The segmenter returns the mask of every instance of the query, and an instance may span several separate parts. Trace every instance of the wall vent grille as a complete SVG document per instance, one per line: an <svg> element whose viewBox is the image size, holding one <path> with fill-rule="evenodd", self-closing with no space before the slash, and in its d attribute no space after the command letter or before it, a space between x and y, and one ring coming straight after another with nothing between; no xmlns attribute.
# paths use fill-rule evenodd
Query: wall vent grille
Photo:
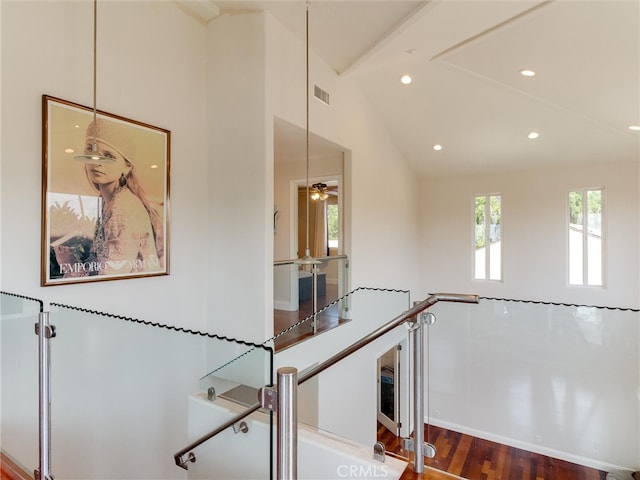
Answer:
<svg viewBox="0 0 640 480"><path fill-rule="evenodd" d="M330 104L330 100L329 93L325 91L318 86L314 84L314 96L324 103L328 105Z"/></svg>

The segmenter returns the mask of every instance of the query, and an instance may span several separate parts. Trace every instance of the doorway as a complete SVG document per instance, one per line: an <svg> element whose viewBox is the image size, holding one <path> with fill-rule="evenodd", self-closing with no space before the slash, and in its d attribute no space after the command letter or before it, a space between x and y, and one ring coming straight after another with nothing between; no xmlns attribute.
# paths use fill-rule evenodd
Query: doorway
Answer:
<svg viewBox="0 0 640 480"><path fill-rule="evenodd" d="M400 353L402 349L401 344L399 344L390 349L377 359L377 421L396 436L400 436L400 392L401 372Z"/></svg>
<svg viewBox="0 0 640 480"><path fill-rule="evenodd" d="M292 211L295 212L291 217L292 222L291 229L295 236L292 240L291 258L299 258L305 255L305 248L309 247L311 256L318 258L341 255L343 251L343 216L342 175L331 175L323 177L309 178L309 188L307 188L306 179L291 180L291 195ZM308 246L307 243L307 207L309 216L308 235ZM309 190L309 198L306 197Z"/></svg>

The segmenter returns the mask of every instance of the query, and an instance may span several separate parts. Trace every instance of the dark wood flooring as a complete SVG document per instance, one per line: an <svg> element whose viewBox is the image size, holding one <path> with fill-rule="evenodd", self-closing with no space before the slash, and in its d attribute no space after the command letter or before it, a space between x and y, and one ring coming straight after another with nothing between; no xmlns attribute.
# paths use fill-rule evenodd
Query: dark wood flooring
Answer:
<svg viewBox="0 0 640 480"><path fill-rule="evenodd" d="M605 472L546 456L470 436L438 427L425 425L424 439L436 447L436 456L432 459L425 458L425 473L416 475L411 464L400 479L402 480L460 478L475 480L606 480ZM378 422L378 440L384 443L388 452L407 459L408 452L401 449L401 440ZM447 476L435 476L434 470L446 472Z"/></svg>
<svg viewBox="0 0 640 480"><path fill-rule="evenodd" d="M0 480L33 480L33 476L27 472L19 465L3 452L0 452Z"/></svg>
<svg viewBox="0 0 640 480"><path fill-rule="evenodd" d="M299 311L274 310L274 332L276 332L276 338L274 342L274 347L276 352L310 338L313 336L312 320L310 319L300 325L282 333L290 327L305 319L309 318L313 313L311 300L300 303ZM316 319L317 326L316 330L316 334L332 329L347 321L339 317L339 305L335 304L327 308L324 307L337 300L337 285L326 284L326 295L317 297L317 309L323 311L317 314Z"/></svg>

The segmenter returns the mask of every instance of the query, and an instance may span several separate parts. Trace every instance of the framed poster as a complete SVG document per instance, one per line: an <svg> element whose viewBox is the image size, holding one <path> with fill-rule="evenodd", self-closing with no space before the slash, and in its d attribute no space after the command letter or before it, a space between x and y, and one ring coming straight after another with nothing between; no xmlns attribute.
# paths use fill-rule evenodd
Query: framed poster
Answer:
<svg viewBox="0 0 640 480"><path fill-rule="evenodd" d="M95 124L93 109L46 95L42 95L43 127L42 237L41 282L42 286L164 275L169 274L169 201L170 131L102 111L96 111Z"/></svg>

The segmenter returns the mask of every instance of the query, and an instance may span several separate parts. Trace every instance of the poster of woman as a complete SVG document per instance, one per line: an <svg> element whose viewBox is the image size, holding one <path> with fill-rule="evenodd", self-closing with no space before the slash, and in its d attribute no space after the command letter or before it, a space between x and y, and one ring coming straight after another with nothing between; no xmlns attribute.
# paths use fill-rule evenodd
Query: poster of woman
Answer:
<svg viewBox="0 0 640 480"><path fill-rule="evenodd" d="M43 286L169 274L169 189L170 131L102 111L96 111L95 121L92 109L67 101L43 95L43 110L42 282Z"/></svg>

